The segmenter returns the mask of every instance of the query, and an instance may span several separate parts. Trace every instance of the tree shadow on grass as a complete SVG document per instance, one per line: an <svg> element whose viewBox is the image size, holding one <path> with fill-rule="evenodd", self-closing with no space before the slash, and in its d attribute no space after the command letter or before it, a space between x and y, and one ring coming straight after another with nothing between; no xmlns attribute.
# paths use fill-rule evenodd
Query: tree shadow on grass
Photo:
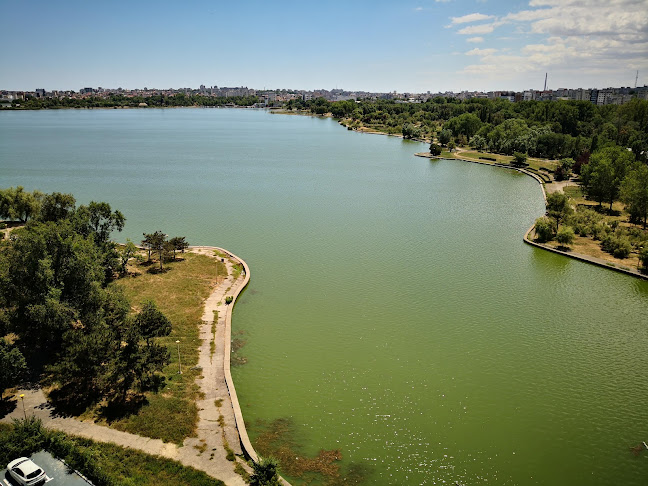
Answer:
<svg viewBox="0 0 648 486"><path fill-rule="evenodd" d="M161 269L158 267L151 267L146 270L147 273L152 274L164 274L173 269L168 266L165 267Z"/></svg>
<svg viewBox="0 0 648 486"><path fill-rule="evenodd" d="M15 394L10 396L5 396L0 402L0 418L3 418L7 415L12 412L17 408L18 400Z"/></svg>
<svg viewBox="0 0 648 486"><path fill-rule="evenodd" d="M107 421L109 424L113 422L127 417L131 415L135 415L139 412L141 408L149 403L148 399L143 395L134 395L128 397L125 401L120 400L112 401L100 406L98 413L99 417Z"/></svg>

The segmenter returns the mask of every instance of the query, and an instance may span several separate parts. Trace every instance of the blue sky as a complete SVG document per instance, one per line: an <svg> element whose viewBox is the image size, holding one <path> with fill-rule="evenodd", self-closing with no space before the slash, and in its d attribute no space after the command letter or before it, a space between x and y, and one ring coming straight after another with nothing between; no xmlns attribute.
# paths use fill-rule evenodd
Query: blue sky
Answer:
<svg viewBox="0 0 648 486"><path fill-rule="evenodd" d="M549 0L503 1L486 0L320 1L316 2L191 0L181 2L0 0L3 21L0 30L0 89L78 89L82 87L169 88L208 86L246 86L254 88L335 89L411 92L542 88L545 72L549 72L549 88L632 86L638 69L640 85L648 83L648 0Z"/></svg>

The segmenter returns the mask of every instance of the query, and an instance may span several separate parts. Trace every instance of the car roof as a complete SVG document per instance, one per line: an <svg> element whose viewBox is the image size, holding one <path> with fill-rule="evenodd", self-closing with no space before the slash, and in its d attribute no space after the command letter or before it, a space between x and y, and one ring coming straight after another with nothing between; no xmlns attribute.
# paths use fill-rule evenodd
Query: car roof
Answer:
<svg viewBox="0 0 648 486"><path fill-rule="evenodd" d="M20 458L17 463L12 465L10 464L7 468L14 469L19 469L20 474L24 477L26 477L34 472L41 471L41 468L28 458ZM16 462L15 460L11 463Z"/></svg>

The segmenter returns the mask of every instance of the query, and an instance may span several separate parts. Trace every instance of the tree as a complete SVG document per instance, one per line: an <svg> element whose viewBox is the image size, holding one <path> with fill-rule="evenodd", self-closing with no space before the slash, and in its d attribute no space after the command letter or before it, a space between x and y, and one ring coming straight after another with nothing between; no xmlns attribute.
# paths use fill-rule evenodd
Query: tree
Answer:
<svg viewBox="0 0 648 486"><path fill-rule="evenodd" d="M646 228L648 216L648 166L642 163L638 163L633 170L631 170L622 182L620 190L621 199L626 205L632 219L636 221L643 221L643 227Z"/></svg>
<svg viewBox="0 0 648 486"><path fill-rule="evenodd" d="M535 225L535 229L536 237L537 241L541 242L545 242L549 241L554 238L555 232L555 222L547 216L544 216L537 219Z"/></svg>
<svg viewBox="0 0 648 486"><path fill-rule="evenodd" d="M430 146L430 154L434 156L440 156L442 152L442 149L440 145L433 143Z"/></svg>
<svg viewBox="0 0 648 486"><path fill-rule="evenodd" d="M640 250L639 254L640 268L644 273L648 273L648 245Z"/></svg>
<svg viewBox="0 0 648 486"><path fill-rule="evenodd" d="M402 134L405 139L420 138L422 134L421 128L411 123L405 123L402 127Z"/></svg>
<svg viewBox="0 0 648 486"><path fill-rule="evenodd" d="M556 239L562 247L567 247L572 244L575 238L575 234L573 229L568 226L564 226L560 229L559 229L556 235Z"/></svg>
<svg viewBox="0 0 648 486"><path fill-rule="evenodd" d="M454 135L464 135L469 143L471 137L478 131L482 124L482 122L479 117L472 113L465 113L453 118L452 118L445 124L445 128L451 131Z"/></svg>
<svg viewBox="0 0 648 486"><path fill-rule="evenodd" d="M253 473L250 479L250 486L279 486L280 484L277 472L278 464L277 460L270 458L261 458L258 462L253 463Z"/></svg>
<svg viewBox="0 0 648 486"><path fill-rule="evenodd" d="M159 231L154 232L156 233L144 235L147 237L151 250L156 251L158 255L160 267L160 271L164 270L163 269L163 255L165 250L165 246L167 235Z"/></svg>
<svg viewBox="0 0 648 486"><path fill-rule="evenodd" d="M150 344L153 338L156 337L168 336L171 331L171 321L160 311L152 300L148 300L142 304L142 308L135 318L135 323L137 327L139 334Z"/></svg>
<svg viewBox="0 0 648 486"><path fill-rule="evenodd" d="M560 228L560 222L573 213L573 211L568 197L563 192L555 192L547 195L547 214L556 221L557 228Z"/></svg>
<svg viewBox="0 0 648 486"><path fill-rule="evenodd" d="M26 192L21 185L15 188L11 187L0 192L0 217L8 219L17 219L25 224L31 218L38 214L43 195L40 191Z"/></svg>
<svg viewBox="0 0 648 486"><path fill-rule="evenodd" d="M451 131L447 129L442 129L439 133L438 137L439 143L443 146L447 145L451 140L452 136L452 131Z"/></svg>
<svg viewBox="0 0 648 486"><path fill-rule="evenodd" d="M187 238L183 236L181 237L174 237L169 240L170 246L173 252L173 259L176 260L176 251L182 251L182 254L189 247L189 243L184 239Z"/></svg>
<svg viewBox="0 0 648 486"><path fill-rule="evenodd" d="M54 193L45 195L43 199L39 214L38 219L45 222L62 220L70 217L76 208L76 200L72 194L63 194L55 191Z"/></svg>
<svg viewBox="0 0 648 486"><path fill-rule="evenodd" d="M528 156L524 153L516 152L514 154L513 165L514 165L518 167L529 165L526 163L527 157Z"/></svg>
<svg viewBox="0 0 648 486"><path fill-rule="evenodd" d="M560 160L560 163L556 169L555 168L554 176L557 181L561 181L570 178L572 170L576 162L571 158L564 158Z"/></svg>
<svg viewBox="0 0 648 486"><path fill-rule="evenodd" d="M601 206L603 201L609 202L611 212L613 203L619 196L621 183L631 166L633 161L633 157L632 153L617 146L607 146L595 152L591 155L589 163L581 168L581 176L583 187L587 195L595 199Z"/></svg>
<svg viewBox="0 0 648 486"><path fill-rule="evenodd" d="M134 243L128 238L125 245L119 249L120 265L120 273L124 276L127 272L127 266L128 262L131 258L137 254L138 249Z"/></svg>
<svg viewBox="0 0 648 486"><path fill-rule="evenodd" d="M27 370L26 362L24 357L21 353L18 348L10 345L4 338L0 337L0 401L4 399L4 390L17 384Z"/></svg>
<svg viewBox="0 0 648 486"><path fill-rule="evenodd" d="M456 145L454 141L449 141L447 145L449 151L451 152L455 149Z"/></svg>

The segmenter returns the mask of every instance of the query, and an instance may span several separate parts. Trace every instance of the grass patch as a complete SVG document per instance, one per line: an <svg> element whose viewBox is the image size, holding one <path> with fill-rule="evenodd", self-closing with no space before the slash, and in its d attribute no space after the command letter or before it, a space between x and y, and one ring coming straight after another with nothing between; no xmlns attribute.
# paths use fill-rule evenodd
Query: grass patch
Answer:
<svg viewBox="0 0 648 486"><path fill-rule="evenodd" d="M170 336L160 339L161 343L166 345L170 354L170 363L163 371L167 385L157 394L147 394L145 404L134 414L121 418L111 417L107 420L111 426L124 431L179 444L187 437L194 435L198 417L198 412L195 402L199 395L199 388L195 382L201 371L197 367L200 343L199 328L202 323L203 302L208 296L217 279L228 275L224 263L203 255L185 253L183 260L168 262L163 273L147 273L143 265L136 265L133 270L139 275L121 279L112 284L121 288L134 307L138 307L142 301L149 299L154 300L160 309L171 320L173 328ZM176 340L180 340L180 350L183 374L177 374L179 367Z"/></svg>
<svg viewBox="0 0 648 486"><path fill-rule="evenodd" d="M214 401L214 405L218 408L222 407L223 399L217 399L215 400Z"/></svg>
<svg viewBox="0 0 648 486"><path fill-rule="evenodd" d="M244 468L239 462L236 462L235 465L234 469L235 473L236 473L243 478L244 482L249 483L251 478L247 471Z"/></svg>
<svg viewBox="0 0 648 486"><path fill-rule="evenodd" d="M583 202L578 200L584 199L583 193L581 187L576 185L571 185L563 187L563 192L569 197L577 202Z"/></svg>

